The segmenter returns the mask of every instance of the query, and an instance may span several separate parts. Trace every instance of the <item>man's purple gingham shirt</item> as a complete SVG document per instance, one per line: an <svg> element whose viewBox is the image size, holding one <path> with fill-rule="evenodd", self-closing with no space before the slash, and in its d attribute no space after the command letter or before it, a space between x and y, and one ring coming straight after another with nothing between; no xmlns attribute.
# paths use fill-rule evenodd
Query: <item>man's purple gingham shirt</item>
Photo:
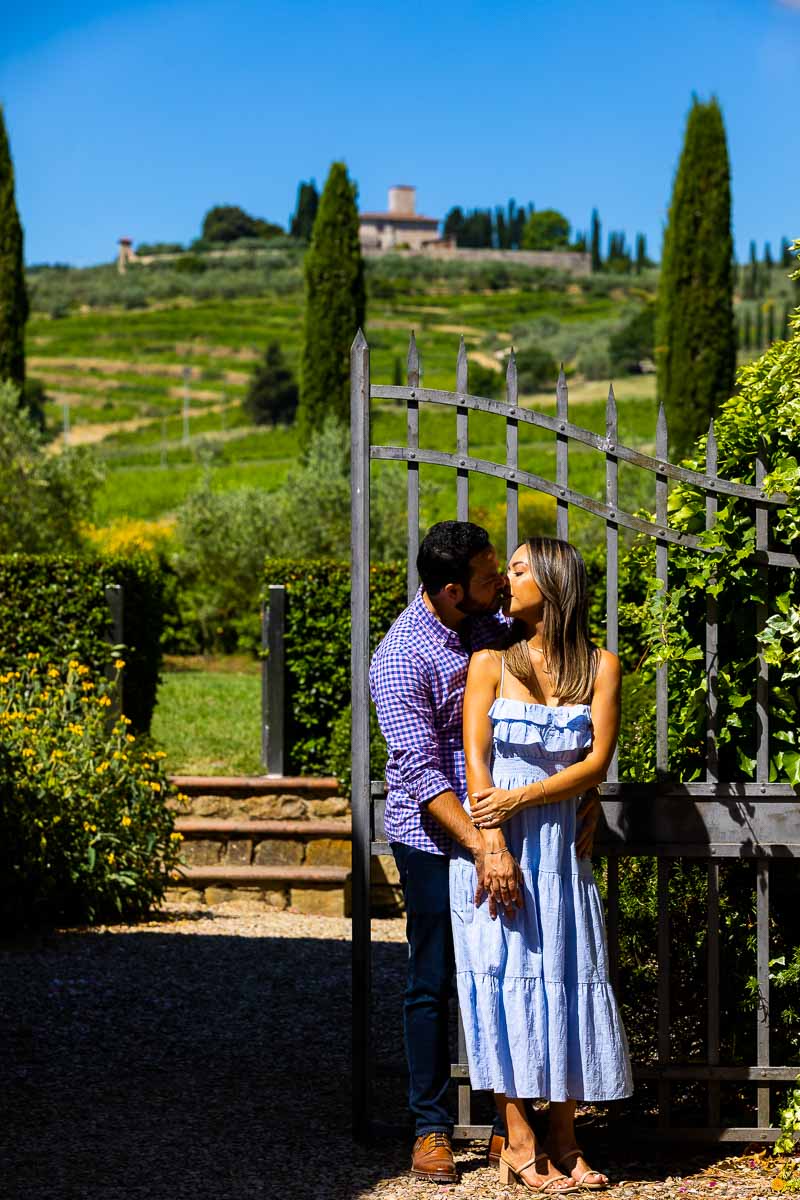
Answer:
<svg viewBox="0 0 800 1200"><path fill-rule="evenodd" d="M427 810L427 803L443 792L451 789L463 804L466 798L466 777L462 735L463 699L470 654L498 641L507 627L502 615L471 617L464 624L464 637L447 627L426 607L421 588L408 608L398 617L374 654L370 669L370 689L389 754L386 770L388 788L384 829L389 843L396 842L437 854L450 854L453 841Z"/></svg>

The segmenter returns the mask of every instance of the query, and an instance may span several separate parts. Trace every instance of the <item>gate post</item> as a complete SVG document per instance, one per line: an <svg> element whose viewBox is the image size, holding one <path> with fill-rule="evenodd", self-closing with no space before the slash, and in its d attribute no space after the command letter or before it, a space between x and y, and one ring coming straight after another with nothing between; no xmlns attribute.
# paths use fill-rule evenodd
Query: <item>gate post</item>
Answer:
<svg viewBox="0 0 800 1200"><path fill-rule="evenodd" d="M370 1129L371 997L371 937L369 901L371 854L369 722L369 515L370 428L369 424L370 370L369 348L363 333L359 328L351 349L351 647L352 843L352 997L353 1133L358 1140L366 1140Z"/></svg>
<svg viewBox="0 0 800 1200"><path fill-rule="evenodd" d="M262 654L261 671L262 693L262 737L261 758L262 766L269 775L282 776L285 768L284 752L285 672L284 647L285 619L285 585L269 585L269 601L261 605L261 642Z"/></svg>

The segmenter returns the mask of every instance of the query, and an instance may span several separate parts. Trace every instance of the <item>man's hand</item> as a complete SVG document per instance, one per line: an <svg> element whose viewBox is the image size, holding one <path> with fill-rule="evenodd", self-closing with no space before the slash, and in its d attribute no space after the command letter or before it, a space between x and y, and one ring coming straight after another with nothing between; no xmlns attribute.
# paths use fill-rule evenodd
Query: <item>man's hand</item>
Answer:
<svg viewBox="0 0 800 1200"><path fill-rule="evenodd" d="M513 917L515 908L523 907L523 896L524 880L518 864L506 846L503 837L490 833L482 838L484 848L475 858L478 880L475 896L476 908L483 902L484 896L488 897L489 914L492 920L496 919L499 904L508 918Z"/></svg>
<svg viewBox="0 0 800 1200"><path fill-rule="evenodd" d="M470 806L473 823L480 829L496 829L519 809L523 788L510 789L487 787L472 793Z"/></svg>
<svg viewBox="0 0 800 1200"><path fill-rule="evenodd" d="M599 792L597 788L593 787L584 794L577 809L577 820L576 853L579 858L590 858L592 854L594 838L601 811L601 805Z"/></svg>

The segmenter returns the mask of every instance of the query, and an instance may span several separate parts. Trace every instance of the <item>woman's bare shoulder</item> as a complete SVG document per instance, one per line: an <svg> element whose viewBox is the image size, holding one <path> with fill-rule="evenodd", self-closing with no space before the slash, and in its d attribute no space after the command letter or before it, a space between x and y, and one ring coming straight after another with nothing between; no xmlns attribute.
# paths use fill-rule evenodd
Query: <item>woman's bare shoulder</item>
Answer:
<svg viewBox="0 0 800 1200"><path fill-rule="evenodd" d="M475 652L471 657L469 667L469 672L471 676L483 679L498 679L500 674L502 654L499 650L488 647Z"/></svg>
<svg viewBox="0 0 800 1200"><path fill-rule="evenodd" d="M597 647L598 661L596 679L601 679L610 682L621 679L621 665L618 655L604 648Z"/></svg>

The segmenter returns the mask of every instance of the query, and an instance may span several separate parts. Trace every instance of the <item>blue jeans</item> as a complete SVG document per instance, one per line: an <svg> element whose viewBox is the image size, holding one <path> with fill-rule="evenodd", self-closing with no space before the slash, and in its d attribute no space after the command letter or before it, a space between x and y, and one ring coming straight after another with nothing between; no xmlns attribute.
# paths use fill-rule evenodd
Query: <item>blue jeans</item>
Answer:
<svg viewBox="0 0 800 1200"><path fill-rule="evenodd" d="M449 896L449 858L394 842L391 846L398 869L406 907L406 933L409 946L408 974L404 999L404 1035L409 1074L409 1107L415 1120L416 1136L439 1130L452 1136L453 1120L446 1103L450 1076L448 1025L454 966Z"/></svg>

